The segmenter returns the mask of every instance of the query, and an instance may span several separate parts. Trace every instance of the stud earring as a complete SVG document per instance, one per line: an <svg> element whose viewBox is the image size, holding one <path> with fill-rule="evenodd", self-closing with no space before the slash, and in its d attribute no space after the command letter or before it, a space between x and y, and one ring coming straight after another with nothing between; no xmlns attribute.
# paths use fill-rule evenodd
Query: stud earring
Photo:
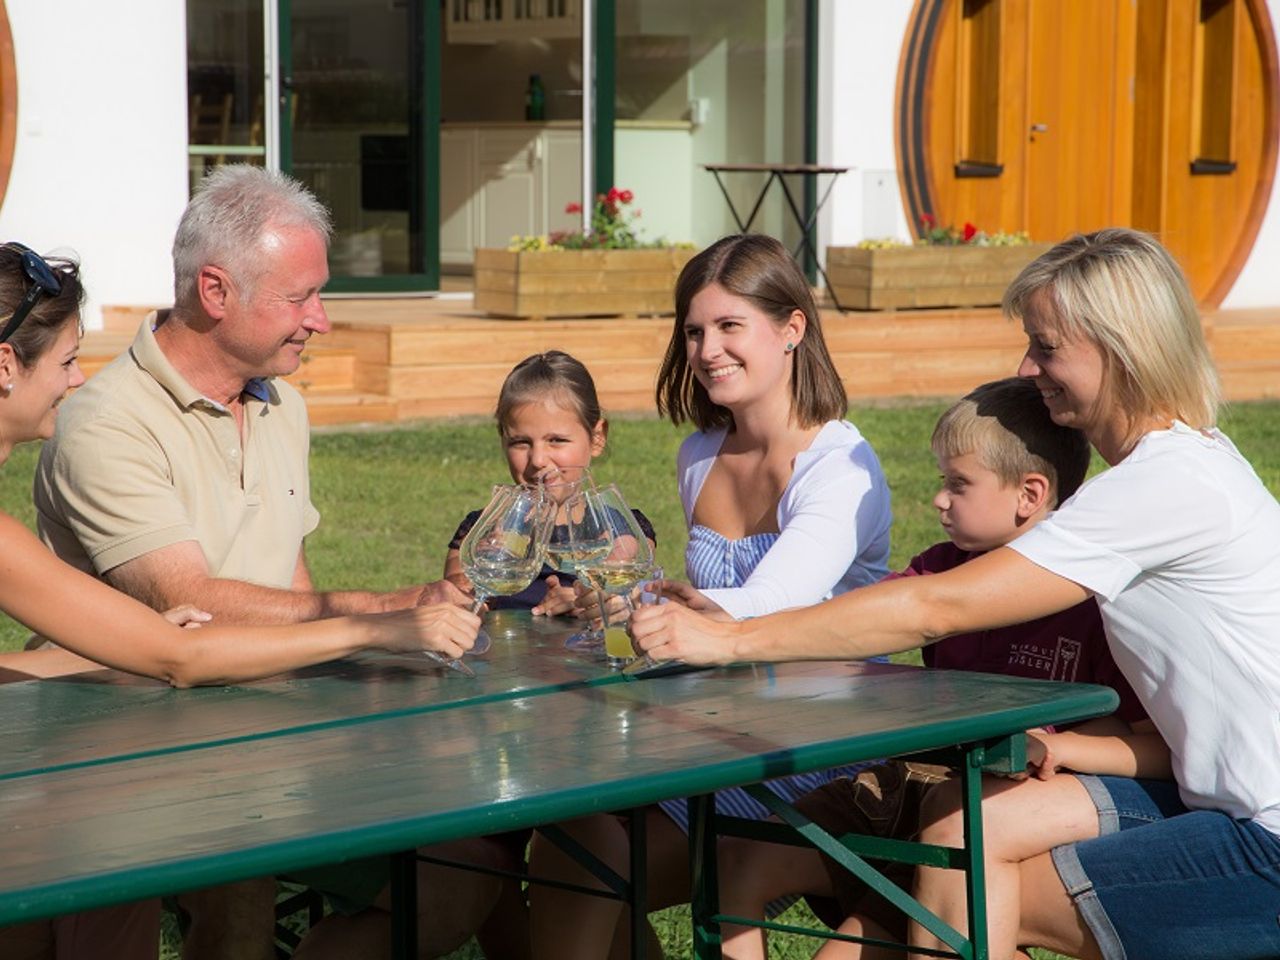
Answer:
<svg viewBox="0 0 1280 960"><path fill-rule="evenodd" d="M14 388L14 382L10 382L4 385L4 390L6 394L11 394Z"/></svg>
<svg viewBox="0 0 1280 960"><path fill-rule="evenodd" d="M791 342L787 342L785 346L784 352L788 354L792 353L795 348L795 344Z"/></svg>

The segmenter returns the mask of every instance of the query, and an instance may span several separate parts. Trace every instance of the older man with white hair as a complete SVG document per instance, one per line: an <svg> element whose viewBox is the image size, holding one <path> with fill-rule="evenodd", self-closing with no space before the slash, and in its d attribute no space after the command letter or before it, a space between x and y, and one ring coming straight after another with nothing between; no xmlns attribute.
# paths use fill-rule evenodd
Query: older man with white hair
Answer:
<svg viewBox="0 0 1280 960"><path fill-rule="evenodd" d="M181 218L173 247L175 304L146 318L130 347L64 403L55 435L42 452L34 489L39 532L57 555L159 610L194 603L222 623L277 624L435 603L466 603L468 598L446 581L386 592L315 590L306 562L303 539L320 523L308 484L309 426L304 400L282 377L296 371L309 338L331 329L320 294L328 279L329 213L312 194L288 177L250 165L221 167L203 181ZM186 958L271 959L275 882L268 878L182 896L181 903L192 920L184 943ZM471 874L450 877L448 902L423 903L427 916L446 914L449 928L478 926L497 896L499 881ZM372 904L387 882L385 857L337 870L344 902L359 907Z"/></svg>

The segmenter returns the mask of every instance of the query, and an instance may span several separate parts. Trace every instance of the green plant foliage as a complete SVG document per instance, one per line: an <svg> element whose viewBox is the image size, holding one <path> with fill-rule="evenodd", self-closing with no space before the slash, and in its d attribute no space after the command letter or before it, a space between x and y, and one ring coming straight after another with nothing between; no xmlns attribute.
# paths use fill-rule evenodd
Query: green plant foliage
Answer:
<svg viewBox="0 0 1280 960"><path fill-rule="evenodd" d="M554 231L548 235L514 236L507 248L512 251L625 249L640 249L685 248L693 246L687 243L673 244L662 238L647 242L640 237L636 222L641 216L640 209L628 209L634 200L634 194L630 190L611 187L606 193L598 194L592 212L589 230ZM566 204L565 213L580 214L583 206L575 201Z"/></svg>
<svg viewBox="0 0 1280 960"><path fill-rule="evenodd" d="M855 244L858 249L886 249L913 246L1017 246L1029 244L1031 239L1026 231L1010 232L997 231L989 233L979 229L970 222L965 222L960 228L950 224L942 225L931 213L923 213L919 219L919 234L914 244L894 238L867 238Z"/></svg>

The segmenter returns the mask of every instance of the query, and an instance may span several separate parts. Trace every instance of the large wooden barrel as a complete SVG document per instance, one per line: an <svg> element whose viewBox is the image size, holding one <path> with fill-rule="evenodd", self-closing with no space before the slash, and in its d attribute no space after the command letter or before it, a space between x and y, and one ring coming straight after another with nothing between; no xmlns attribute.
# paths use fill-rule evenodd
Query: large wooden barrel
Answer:
<svg viewBox="0 0 1280 960"><path fill-rule="evenodd" d="M1198 299L1208 307L1220 303L1246 261L1269 200L1277 153L1277 60L1273 29L1263 0L917 0L904 43L898 82L897 144L903 191L912 221L929 212L941 222L971 222L985 230L1028 231L1034 241L1056 241L1074 232L1112 225L1128 225L1155 233L1183 264Z"/></svg>

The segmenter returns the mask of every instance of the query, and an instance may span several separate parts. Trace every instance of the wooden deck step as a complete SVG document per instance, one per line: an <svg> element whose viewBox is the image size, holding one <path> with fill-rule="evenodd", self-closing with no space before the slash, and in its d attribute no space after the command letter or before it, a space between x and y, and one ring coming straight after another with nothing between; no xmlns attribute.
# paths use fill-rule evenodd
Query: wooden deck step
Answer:
<svg viewBox="0 0 1280 960"><path fill-rule="evenodd" d="M297 371L285 378L305 395L317 393L351 392L357 390L356 377L357 359L354 352L327 345L309 343L301 358L302 362Z"/></svg>
<svg viewBox="0 0 1280 960"><path fill-rule="evenodd" d="M302 357L302 363L296 372L285 378L303 393L355 392L356 388L356 352L317 342L309 345ZM82 340L78 363L87 376L91 376L129 347L134 339L131 335L95 331L86 334Z"/></svg>
<svg viewBox="0 0 1280 960"><path fill-rule="evenodd" d="M422 297L325 299L334 331L310 342L303 367L289 379L304 392L315 424L491 414L501 382L514 364L530 354L549 349L563 349L587 363L595 378L603 406L611 413L653 412L655 379L672 330L672 317L627 317L529 321L498 319L475 311L469 299ZM1026 344L1020 324L1005 319L997 308L838 312L823 310L822 319L828 345L852 402L898 397L957 397L981 382L1014 374ZM1280 309L1219 311L1203 318L1207 338L1221 371L1227 398L1234 400L1280 397ZM127 346L148 308L112 308L113 331L86 335L81 357L87 373Z"/></svg>
<svg viewBox="0 0 1280 960"><path fill-rule="evenodd" d="M400 412L396 401L384 395L347 392L332 393L326 392L313 392L306 394L307 407L310 421L313 426L366 423L389 423L405 418Z"/></svg>
<svg viewBox="0 0 1280 960"><path fill-rule="evenodd" d="M362 390L356 386L357 356L355 350L345 349L317 340L309 344L298 371L286 378L306 399L309 415L314 425L324 425L395 421L399 416L396 400L384 394ZM134 331L89 331L82 339L79 364L86 376L91 376L129 347L134 337ZM138 310L139 322L144 314Z"/></svg>

